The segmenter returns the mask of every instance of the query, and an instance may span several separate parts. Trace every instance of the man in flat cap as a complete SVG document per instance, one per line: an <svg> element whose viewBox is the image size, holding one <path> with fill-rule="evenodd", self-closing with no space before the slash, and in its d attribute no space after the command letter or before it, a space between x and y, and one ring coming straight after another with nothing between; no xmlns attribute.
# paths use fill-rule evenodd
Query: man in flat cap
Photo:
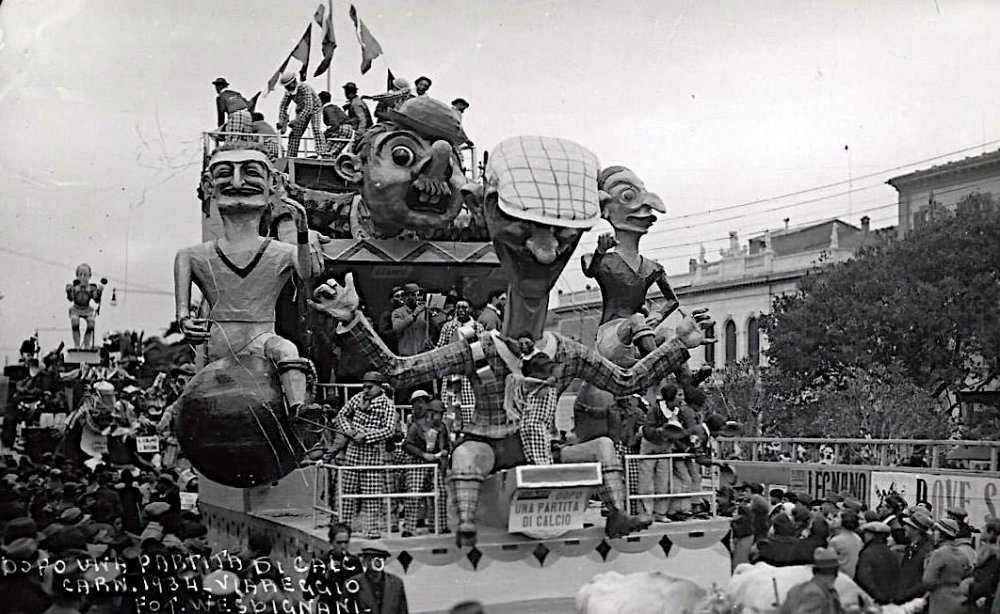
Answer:
<svg viewBox="0 0 1000 614"><path fill-rule="evenodd" d="M900 565L900 576L896 596L896 603L905 603L923 595L926 591L923 581L923 574L926 562L933 549L934 545L931 533L934 526L933 518L925 510L919 509L914 511L903 520L909 544L903 553Z"/></svg>
<svg viewBox="0 0 1000 614"><path fill-rule="evenodd" d="M899 582L900 567L898 559L888 546L888 540L891 530L888 524L879 521L865 523L860 528L864 541L864 545L859 555L854 581L863 589L880 605L893 603L896 587Z"/></svg>
<svg viewBox="0 0 1000 614"><path fill-rule="evenodd" d="M279 107L279 118L277 127L280 133L284 134L285 130L290 127L291 131L288 142L287 155L292 158L297 157L300 140L305 132L307 126L311 125L315 142L315 150L318 155L322 155L327 151L327 147L321 124L321 112L322 104L315 90L307 84L299 82L297 75L293 72L285 72L280 79L285 92ZM289 122L288 107L294 100L296 107L296 117Z"/></svg>
<svg viewBox="0 0 1000 614"><path fill-rule="evenodd" d="M430 340L430 328L429 313L423 300L423 292L419 285L411 282L403 285L404 301L403 305L394 310L392 314L392 331L398 340L398 355L403 356L411 356L426 350L433 346Z"/></svg>
<svg viewBox="0 0 1000 614"><path fill-rule="evenodd" d="M356 597L363 610L375 614L409 614L404 582L401 578L384 570L385 562L390 556L387 551L377 548L363 548L360 555L365 571L353 577L359 588Z"/></svg>
<svg viewBox="0 0 1000 614"><path fill-rule="evenodd" d="M345 97L347 101L343 108L346 112L348 118L346 123L355 129L356 138L361 138L369 128L373 125L372 116L366 104L358 94L358 86L353 82L348 82L343 87Z"/></svg>
<svg viewBox="0 0 1000 614"><path fill-rule="evenodd" d="M345 467L383 465L387 460L385 442L399 430L399 419L393 403L386 395L383 387L387 380L385 376L375 371L368 371L362 377L363 391L351 397L334 422L335 430L348 438ZM347 471L343 471L343 494L378 495L386 492L386 475L378 471ZM378 540L381 531L386 529L383 516L384 509L380 498L360 499L367 537ZM341 520L350 526L357 512L358 500L349 499L344 502Z"/></svg>
<svg viewBox="0 0 1000 614"><path fill-rule="evenodd" d="M838 557L836 552L828 548L816 548L813 557L813 578L790 589L779 609L779 614L842 614L843 610L837 591L834 587L839 571Z"/></svg>

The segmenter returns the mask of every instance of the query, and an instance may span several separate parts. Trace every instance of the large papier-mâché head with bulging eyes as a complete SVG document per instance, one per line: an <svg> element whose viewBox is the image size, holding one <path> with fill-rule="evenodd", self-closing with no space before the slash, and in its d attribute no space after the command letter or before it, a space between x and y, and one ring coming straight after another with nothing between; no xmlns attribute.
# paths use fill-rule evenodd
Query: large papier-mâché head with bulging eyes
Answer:
<svg viewBox="0 0 1000 614"><path fill-rule="evenodd" d="M394 236L405 228L423 232L448 227L458 214L463 202L461 188L466 181L456 149L463 139L459 114L443 102L425 96L408 100L389 112L390 119L375 126L367 131L353 152L340 155L336 163L338 173L347 181L357 186L377 232L380 236Z"/></svg>

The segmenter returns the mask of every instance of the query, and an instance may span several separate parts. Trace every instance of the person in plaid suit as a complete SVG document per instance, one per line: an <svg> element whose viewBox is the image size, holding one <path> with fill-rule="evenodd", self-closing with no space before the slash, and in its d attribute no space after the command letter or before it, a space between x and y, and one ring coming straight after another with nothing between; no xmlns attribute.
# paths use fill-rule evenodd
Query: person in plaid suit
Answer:
<svg viewBox="0 0 1000 614"><path fill-rule="evenodd" d="M460 425L471 420L475 405L475 395L471 384L466 377L459 375L442 380L442 399L446 406L453 407L457 404L460 408ZM470 303L464 299L459 299L455 305L455 317L447 322L442 327L436 347L443 347L455 340L459 328L472 326L477 334L482 334L486 331L481 323L472 319Z"/></svg>
<svg viewBox="0 0 1000 614"><path fill-rule="evenodd" d="M281 82L286 91L282 99L279 109L278 131L283 134L286 128L291 127L288 143L287 156L293 158L297 156L299 144L307 126L311 125L315 142L315 152L320 153L326 153L327 147L321 124L321 103L317 94L312 87L304 83L299 83L297 76L292 72L285 72L281 78ZM296 116L294 120L289 121L288 106L294 100L296 107Z"/></svg>
<svg viewBox="0 0 1000 614"><path fill-rule="evenodd" d="M387 463L386 441L398 430L398 417L394 404L385 394L383 386L387 378L379 372L371 371L363 375L364 390L351 398L334 421L334 429L348 438L345 467L358 466L382 465ZM352 471L344 470L343 475L343 493L372 495L386 493L387 475L380 471ZM360 504L366 525L364 530L369 538L378 539L385 528L382 516L382 501L378 499L361 499ZM348 499L344 502L342 522L351 525L358 507L358 500Z"/></svg>
<svg viewBox="0 0 1000 614"><path fill-rule="evenodd" d="M528 463L518 432L521 424L509 422L504 406L505 377L512 372L497 348L506 342L496 332L485 333L475 344L463 339L433 350L406 357L399 357L390 352L367 319L357 311L358 299L352 275L348 273L344 287L331 280L317 289L310 306L339 320L338 332L396 387L419 384L449 374L465 374L472 383L477 402L473 420L464 426L465 437L453 451L451 469L456 503L459 513L458 539L461 545L474 545L476 533L475 519L480 485L489 472ZM556 333L547 333L555 343L554 360L564 366L555 387L562 392L575 378L591 381L618 396L644 390L667 375L688 358L690 348L698 347L704 339L702 329L714 325L703 310L697 310L677 326L677 337L661 345L629 370L618 367L584 346ZM606 532L613 538L650 524L647 520L627 516L621 463L610 439L605 437L560 449L563 462L602 462L604 482L600 493L610 511ZM488 378L482 370L474 371L475 353L481 353L493 376Z"/></svg>

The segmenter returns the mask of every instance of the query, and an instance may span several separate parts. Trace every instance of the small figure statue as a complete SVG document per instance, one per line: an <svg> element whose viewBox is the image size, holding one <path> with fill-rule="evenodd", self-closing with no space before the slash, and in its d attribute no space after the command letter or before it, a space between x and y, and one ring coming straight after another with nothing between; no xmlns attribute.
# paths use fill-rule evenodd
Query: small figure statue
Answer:
<svg viewBox="0 0 1000 614"><path fill-rule="evenodd" d="M100 285L89 283L93 272L88 264L82 263L76 269L76 277L71 284L67 284L65 289L67 298L72 304L69 313L75 349L92 349L96 322L96 316L99 312L99 308L104 289L108 282L107 278L101 278ZM82 347L81 342L80 319L85 320L87 326ZM92 304L92 301L98 305L96 311Z"/></svg>
<svg viewBox="0 0 1000 614"><path fill-rule="evenodd" d="M301 358L295 345L275 332L275 305L281 291L293 273L301 279L309 279L319 271L312 253L304 208L288 198L283 203L296 211L297 246L260 236L258 231L261 218L273 194L280 189L278 175L265 152L255 145L242 148L223 146L213 155L202 178L203 191L216 205L224 225L224 237L178 251L175 261L176 316L182 333L191 344L207 343L210 364L189 383L180 405L179 424L180 444L201 448L205 434L189 424L183 412L199 405L224 411L220 404L212 405L210 396L221 386L237 386L240 369L252 371L262 358L276 367L284 407L272 407L267 403L241 420L256 421L267 418L269 426L278 425L277 440L265 433L268 445L276 448L273 459L259 459L256 468L229 480L230 485L250 485L278 478L294 469L280 459L300 456L308 449L306 433L291 430L290 425L319 408L307 402L307 376L312 373L311 361ZM209 312L202 317L190 313L192 281L200 288ZM201 471L210 459L187 447L184 452ZM234 368L236 375L216 375L214 381L203 373ZM226 483L217 466L209 477Z"/></svg>

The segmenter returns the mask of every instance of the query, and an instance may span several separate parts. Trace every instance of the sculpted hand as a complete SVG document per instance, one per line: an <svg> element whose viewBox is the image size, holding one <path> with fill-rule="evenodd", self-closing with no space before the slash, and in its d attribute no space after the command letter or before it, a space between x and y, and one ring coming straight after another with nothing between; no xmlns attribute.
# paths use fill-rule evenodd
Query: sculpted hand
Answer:
<svg viewBox="0 0 1000 614"><path fill-rule="evenodd" d="M595 253L599 255L603 255L618 244L617 240L612 233L606 233L599 236L597 246Z"/></svg>
<svg viewBox="0 0 1000 614"><path fill-rule="evenodd" d="M708 345L717 342L714 338L706 337L706 331L714 326L714 322L708 313L707 309L703 308L701 309L695 309L690 315L686 316L678 326L675 332L677 338L689 349L693 349L701 345Z"/></svg>
<svg viewBox="0 0 1000 614"><path fill-rule="evenodd" d="M331 242L330 238L314 230L308 230L309 237L310 253L312 261L313 271L315 275L321 274L325 268L325 257L322 245Z"/></svg>
<svg viewBox="0 0 1000 614"><path fill-rule="evenodd" d="M201 319L189 316L182 318L179 322L179 327L187 342L196 345L206 342L210 336L210 322L206 319Z"/></svg>
<svg viewBox="0 0 1000 614"><path fill-rule="evenodd" d="M316 311L324 313L343 323L347 323L353 320L360 301L354 285L353 273L347 273L345 277L345 285L341 286L334 279L330 279L324 284L318 287L314 293L314 300L308 300L309 306Z"/></svg>

